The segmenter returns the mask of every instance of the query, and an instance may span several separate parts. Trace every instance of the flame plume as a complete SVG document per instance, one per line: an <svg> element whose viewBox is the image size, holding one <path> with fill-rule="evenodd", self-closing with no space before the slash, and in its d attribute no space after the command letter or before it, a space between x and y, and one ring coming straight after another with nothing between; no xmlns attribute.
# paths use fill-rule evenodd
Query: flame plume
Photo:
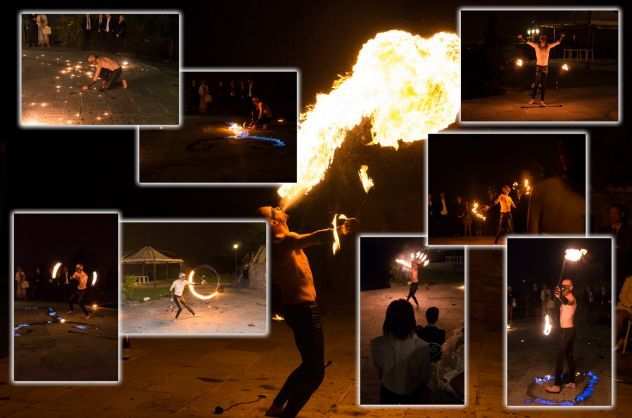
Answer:
<svg viewBox="0 0 632 418"><path fill-rule="evenodd" d="M426 39L397 29L378 34L364 44L353 67L352 73L337 80L328 94L317 94L315 105L302 114L298 134L298 181L294 184L284 184L277 190L285 210L305 195L322 180L333 159L336 149L342 145L348 132L365 118L369 118L371 125L372 144L397 148L399 140L410 142L426 139L429 133L440 131L454 122L460 105L460 49L458 35L442 32Z"/></svg>

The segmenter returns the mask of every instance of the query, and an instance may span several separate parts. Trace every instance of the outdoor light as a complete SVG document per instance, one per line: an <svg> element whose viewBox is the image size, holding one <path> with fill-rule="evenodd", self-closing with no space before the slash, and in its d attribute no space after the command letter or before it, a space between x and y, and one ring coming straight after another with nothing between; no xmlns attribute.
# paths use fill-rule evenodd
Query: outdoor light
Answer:
<svg viewBox="0 0 632 418"><path fill-rule="evenodd" d="M531 29L528 29L527 32L528 35L531 35Z"/></svg>
<svg viewBox="0 0 632 418"><path fill-rule="evenodd" d="M239 245L238 243L234 243L232 248L235 250L239 249Z"/></svg>
<svg viewBox="0 0 632 418"><path fill-rule="evenodd" d="M578 249L570 248L565 250L564 260L567 261L576 262L580 260L584 256L589 252L585 249Z"/></svg>

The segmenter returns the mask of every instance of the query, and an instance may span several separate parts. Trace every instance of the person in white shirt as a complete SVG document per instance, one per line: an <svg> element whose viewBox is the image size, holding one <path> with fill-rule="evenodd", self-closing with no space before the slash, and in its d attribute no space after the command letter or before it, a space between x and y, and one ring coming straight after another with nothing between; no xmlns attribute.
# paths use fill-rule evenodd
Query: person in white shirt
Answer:
<svg viewBox="0 0 632 418"><path fill-rule="evenodd" d="M77 286L73 291L69 299L69 309L68 313L74 313L74 303L78 304L87 319L90 319L90 314L86 307L84 303L84 299L87 293L88 289L88 275L85 273L83 264L77 264L75 268L75 273L71 276L71 280L77 281Z"/></svg>
<svg viewBox="0 0 632 418"><path fill-rule="evenodd" d="M571 279L566 278L561 281L561 286L557 287L554 292L554 296L560 301L560 344L556 360L555 377L554 384L546 386L545 390L550 393L560 393L562 389L562 375L564 368L564 361L568 364L567 382L564 387L575 389L575 375L574 344L576 335L574 324L574 319L577 306L577 302L573 292L573 283Z"/></svg>
<svg viewBox="0 0 632 418"><path fill-rule="evenodd" d="M375 338L370 343L371 357L381 382L380 395L380 404L387 405L408 404L406 405L423 404L428 391L427 386L431 376L431 360L430 345L415 334L416 323L412 305L403 299L393 301L388 307L383 327L383 335Z"/></svg>
<svg viewBox="0 0 632 418"><path fill-rule="evenodd" d="M178 279L173 281L169 291L172 295L172 298L175 303L177 307L177 311L176 315L174 319L178 318L182 310L182 305L195 317L195 313L192 308L187 305L183 295L185 287L189 284L184 273L180 273Z"/></svg>
<svg viewBox="0 0 632 418"><path fill-rule="evenodd" d="M536 57L536 68L535 79L532 86L531 101L530 99L529 104L534 104L537 94L539 88L540 91L540 105L544 106L545 104L544 100L546 81L548 74L549 57L551 49L559 45L565 36L563 33L559 40L549 44L547 35L542 34L539 39L539 42L527 41L525 43L534 49ZM523 40L522 35L518 35L519 39Z"/></svg>
<svg viewBox="0 0 632 418"><path fill-rule="evenodd" d="M511 189L508 185L502 186L502 192L495 201L495 204L500 204L500 215L497 233L495 239L494 244L497 244L499 239L503 234L508 235L513 232L512 209L517 207L509 195Z"/></svg>

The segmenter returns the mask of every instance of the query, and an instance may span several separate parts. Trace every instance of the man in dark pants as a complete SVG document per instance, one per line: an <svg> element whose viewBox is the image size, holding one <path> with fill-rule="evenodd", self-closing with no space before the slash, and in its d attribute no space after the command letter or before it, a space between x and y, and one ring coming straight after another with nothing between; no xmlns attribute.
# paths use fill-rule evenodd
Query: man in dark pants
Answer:
<svg viewBox="0 0 632 418"><path fill-rule="evenodd" d="M565 360L568 366L567 383L563 386L573 389L575 388L575 372L574 349L575 335L574 318L577 306L577 303L573 293L573 281L567 278L562 280L561 287L557 287L554 292L555 297L560 301L560 345L556 360L555 379L554 384L545 387L545 390L550 393L561 393L563 381L562 376Z"/></svg>
<svg viewBox="0 0 632 418"><path fill-rule="evenodd" d="M536 70L535 79L533 83L530 104L534 104L537 96L538 90L540 91L540 105L544 106L545 104L544 100L546 81L549 69L549 60L550 50L560 44L565 35L563 33L557 42L548 43L547 35L541 35L538 42L527 41L526 44L530 46L534 49L536 57ZM519 35L519 39L522 40L522 35Z"/></svg>
<svg viewBox="0 0 632 418"><path fill-rule="evenodd" d="M74 313L74 304L77 303L80 307L84 314L87 320L90 318L90 314L86 308L84 304L84 299L87 293L88 276L85 272L82 264L76 264L75 272L70 279L77 281L77 287L73 291L69 299L69 309L68 313Z"/></svg>
<svg viewBox="0 0 632 418"><path fill-rule="evenodd" d="M418 289L419 280L418 279L419 263L413 259L411 262L410 276L409 287L409 291L408 295L406 299L407 303L412 298L416 305L417 309L419 309L419 305L418 301L416 297L416 293Z"/></svg>
<svg viewBox="0 0 632 418"><path fill-rule="evenodd" d="M281 209L268 206L259 208L259 214L263 216L270 225L273 237L272 253L273 277L281 298L282 310L286 322L293 332L296 345L300 353L302 362L289 376L266 413L267 417L295 418L323 381L325 372L324 349L324 338L319 307L316 301L316 291L309 261L303 250L308 247L328 242L331 238L332 228L318 230L311 233L301 234L290 231L287 223L288 215ZM346 235L350 232L348 220L338 228L339 235Z"/></svg>
<svg viewBox="0 0 632 418"><path fill-rule="evenodd" d="M120 82L122 86L125 90L128 86L127 80L122 78L122 66L114 59L104 56L99 56L92 54L88 56L88 63L92 66L96 66L90 84L81 87L81 91L86 91L101 78L101 85L100 90L106 90L111 88L114 83Z"/></svg>
<svg viewBox="0 0 632 418"><path fill-rule="evenodd" d="M178 319L179 316L182 310L182 305L195 317L195 312L186 303L184 299L183 294L185 288L188 284L185 273L180 273L178 279L174 280L169 290L172 295L173 300L177 307L177 311L176 315L174 319Z"/></svg>
<svg viewBox="0 0 632 418"><path fill-rule="evenodd" d="M497 244L501 236L505 235L509 235L513 233L512 208L516 208L516 207L512 199L509 195L511 189L508 185L502 186L502 192L495 201L495 204L500 204L500 216L497 233L495 239L494 244Z"/></svg>

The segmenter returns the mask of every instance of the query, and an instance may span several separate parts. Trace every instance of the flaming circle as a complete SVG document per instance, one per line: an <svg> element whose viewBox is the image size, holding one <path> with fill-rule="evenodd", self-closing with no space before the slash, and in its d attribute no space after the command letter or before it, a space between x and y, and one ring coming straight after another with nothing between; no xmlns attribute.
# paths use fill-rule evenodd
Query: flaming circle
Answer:
<svg viewBox="0 0 632 418"><path fill-rule="evenodd" d="M428 135L446 128L455 121L460 105L460 47L458 35L442 32L426 39L401 30L392 30L378 34L364 44L351 73L337 80L329 93L317 95L315 105L302 114L298 132L298 182L283 184L277 191L285 209L295 203L322 180L333 159L335 151L342 145L348 132L367 118L371 121L372 144L398 149L398 141L411 142L426 139Z"/></svg>
<svg viewBox="0 0 632 418"><path fill-rule="evenodd" d="M221 279L220 276L214 268L208 265L202 265L194 268L189 272L188 277L188 284L189 290L194 297L201 300L209 300L214 298L218 294L221 283ZM207 277L207 273L213 275L216 281L216 285L215 290L211 293L207 295L202 294L197 292L194 286L203 282L195 283L194 280L197 271L199 277Z"/></svg>

